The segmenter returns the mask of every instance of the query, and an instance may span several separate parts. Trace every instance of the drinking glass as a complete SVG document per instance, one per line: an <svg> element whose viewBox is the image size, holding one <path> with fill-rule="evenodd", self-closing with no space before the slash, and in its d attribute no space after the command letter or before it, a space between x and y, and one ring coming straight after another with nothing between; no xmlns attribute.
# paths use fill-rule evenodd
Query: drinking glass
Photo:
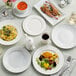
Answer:
<svg viewBox="0 0 76 76"><path fill-rule="evenodd" d="M69 19L69 23L72 24L76 24L76 12L73 12L70 17Z"/></svg>

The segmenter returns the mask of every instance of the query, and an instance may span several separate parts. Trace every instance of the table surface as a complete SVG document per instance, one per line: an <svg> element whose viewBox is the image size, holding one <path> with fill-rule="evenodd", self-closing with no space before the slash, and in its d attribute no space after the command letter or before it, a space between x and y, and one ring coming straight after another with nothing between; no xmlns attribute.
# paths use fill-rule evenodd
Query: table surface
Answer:
<svg viewBox="0 0 76 76"><path fill-rule="evenodd" d="M25 37L23 35L21 39L18 43L15 44L10 46L6 46L0 45L0 48L2 48L2 54L0 56L0 76L45 76L43 75L38 72L33 68L32 63L30 66L27 70L22 73L18 74L14 74L9 72L6 70L5 69L2 64L2 58L3 54L8 50L6 49L10 49L8 48L18 45L16 46L21 45L22 45L26 42L24 41ZM70 16L72 12L76 10L76 0L72 0L72 3L68 5L64 8L62 10L66 13L66 17L63 21L56 25L61 25L65 23L65 24L68 23L68 19ZM76 48L71 49L67 50L64 50L59 48L62 53L64 54L68 54L75 58L76 58ZM41 35L33 37L32 38L34 39L35 45L38 49L41 45L42 46L40 39L41 41ZM51 32L54 27L55 26L53 26L46 21L46 26L47 24L46 30L43 32L47 32L50 36L51 38ZM17 26L21 26L21 24L24 19L25 18L19 18L15 17L12 19L16 21L20 24ZM31 15L40 15L41 16L34 8L32 8L32 12ZM30 3L32 7L34 6L33 5L37 3L39 0L30 0ZM76 76L76 67L71 74L71 76ZM3 0L0 0L0 7L3 5L5 4L1 1ZM52 0L55 1L57 4L58 2L56 1L60 1L58 0ZM50 44L52 45L56 47L54 44ZM6 21L6 18L5 19Z"/></svg>

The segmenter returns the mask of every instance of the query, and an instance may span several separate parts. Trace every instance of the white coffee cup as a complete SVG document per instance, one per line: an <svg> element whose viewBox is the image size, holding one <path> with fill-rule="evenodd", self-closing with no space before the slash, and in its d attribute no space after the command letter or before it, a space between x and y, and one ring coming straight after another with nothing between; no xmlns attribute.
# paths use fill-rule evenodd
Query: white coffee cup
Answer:
<svg viewBox="0 0 76 76"><path fill-rule="evenodd" d="M51 41L49 35L47 33L43 33L45 34L42 34L41 39L42 37L41 41L43 44L47 44L51 43Z"/></svg>

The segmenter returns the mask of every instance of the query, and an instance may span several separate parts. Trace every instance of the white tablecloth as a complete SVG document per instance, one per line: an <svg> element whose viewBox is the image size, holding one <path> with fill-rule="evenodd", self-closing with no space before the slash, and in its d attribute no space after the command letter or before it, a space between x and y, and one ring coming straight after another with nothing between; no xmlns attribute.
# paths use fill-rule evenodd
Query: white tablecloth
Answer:
<svg viewBox="0 0 76 76"><path fill-rule="evenodd" d="M11 46L4 46L0 45L0 46L3 50L1 55L0 56L0 76L45 76L43 75L38 72L33 68L32 63L31 65L28 70L27 70L24 72L20 74L13 74L5 70L5 69L2 64L2 57L4 53L4 51L5 53L7 49L13 46L18 45L22 45L25 41L25 40L24 36L23 36L20 41L16 44ZM72 3L64 8L63 9L64 11L67 15L65 19L66 20L64 20L60 23L57 25L61 25L68 22L68 19L71 13L76 10L76 0L72 0ZM72 48L74 49L66 50L60 49L62 53L63 52L64 54L68 54L71 55L71 56L76 58L76 48ZM35 44L36 47L38 48L43 45L40 43L41 37L42 36L35 36L37 37L33 37ZM51 26L46 20L47 26L47 27L45 31L43 32L48 32L48 33L50 36L51 38L51 33L53 26ZM15 16L14 20L16 20L19 24L18 26L22 26L20 24L21 24L24 19L25 18L19 19L21 18L16 18ZM32 6L40 0L29 0ZM33 8L32 14L40 15L41 16L37 11ZM76 67L71 74L71 76L76 76ZM0 0L0 5L1 7L4 3L3 4L2 0ZM57 3L58 3L59 0L53 0ZM56 46L54 44L51 45Z"/></svg>

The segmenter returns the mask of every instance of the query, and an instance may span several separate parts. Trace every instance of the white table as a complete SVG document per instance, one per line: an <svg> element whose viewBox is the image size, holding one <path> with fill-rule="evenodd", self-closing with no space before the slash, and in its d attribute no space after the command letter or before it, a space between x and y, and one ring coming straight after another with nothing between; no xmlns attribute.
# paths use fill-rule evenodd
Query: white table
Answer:
<svg viewBox="0 0 76 76"><path fill-rule="evenodd" d="M4 51L5 53L7 49L13 46L20 45L21 45L25 42L24 38L25 40L24 35L18 43L11 46L6 46L0 45L0 46L3 50L1 55L0 56L0 76L45 76L39 73L33 68L32 63L28 70L24 71L23 73L17 74L13 74L5 70L5 69L2 64L2 57L4 53ZM72 0L72 3L64 8L63 9L67 15L65 19L66 20L64 20L60 23L57 25L61 25L68 22L68 18L72 12L76 10L76 0ZM65 54L70 54L71 56L76 58L76 48L72 48L74 49L66 50L60 49L62 53L63 52ZM38 48L43 45L40 43L41 36L35 36L37 37L33 37L35 44L36 47ZM47 32L50 36L51 38L51 32L53 27L46 21L47 25L47 27L45 31L43 32ZM16 18L15 16L14 20L16 20L19 24L18 26L22 26L20 24L21 24L24 18L20 19L21 18ZM32 6L40 0L30 0L30 2ZM33 8L32 14L40 15L41 16L37 11ZM76 76L76 67L71 74L71 76ZM3 4L2 0L0 0L0 5L1 7L4 3ZM59 2L56 2L60 0L54 0L57 4ZM53 43L52 45L56 47Z"/></svg>

